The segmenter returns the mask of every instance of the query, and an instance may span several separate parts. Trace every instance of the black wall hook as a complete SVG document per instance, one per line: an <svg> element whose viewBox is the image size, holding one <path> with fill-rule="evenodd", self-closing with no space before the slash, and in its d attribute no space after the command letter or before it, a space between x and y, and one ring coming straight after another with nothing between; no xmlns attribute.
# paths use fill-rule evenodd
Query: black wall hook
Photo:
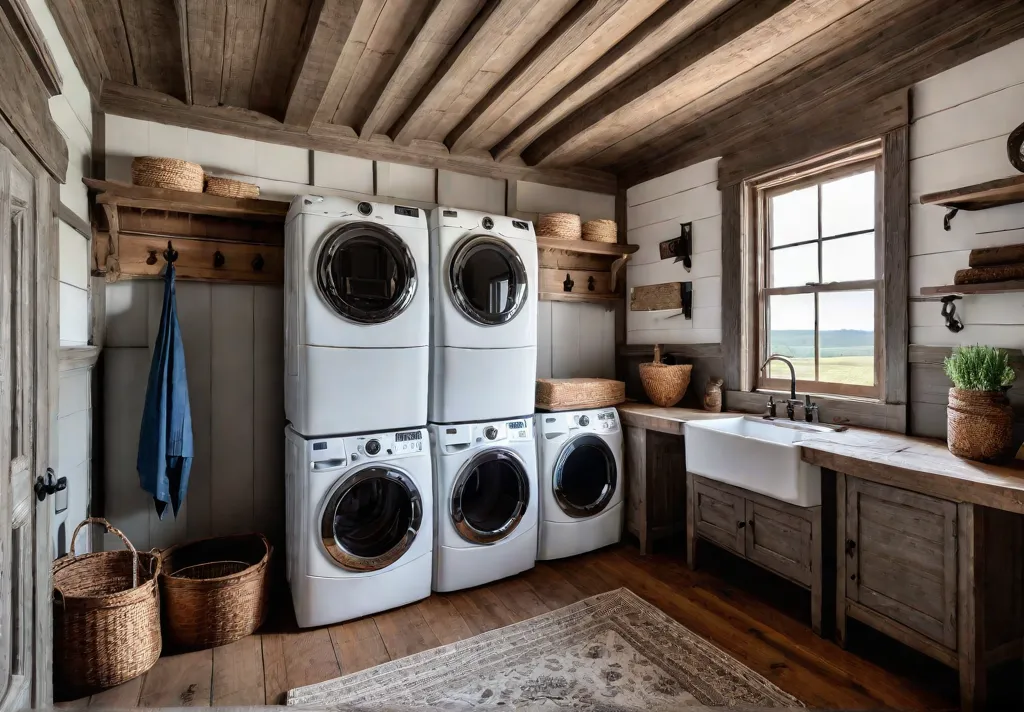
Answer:
<svg viewBox="0 0 1024 712"><path fill-rule="evenodd" d="M218 250L215 253L213 262L214 268L220 268L224 266L225 262L225 258L222 252Z"/></svg>
<svg viewBox="0 0 1024 712"><path fill-rule="evenodd" d="M163 252L163 256L165 260L169 263L174 263L178 259L179 253L173 248L171 240L167 244L167 249Z"/></svg>
<svg viewBox="0 0 1024 712"><path fill-rule="evenodd" d="M257 272L261 272L265 264L262 254L257 254L252 261L252 266L253 270Z"/></svg>
<svg viewBox="0 0 1024 712"><path fill-rule="evenodd" d="M957 316L954 301L962 298L960 296L952 295L941 297L942 306L941 313L946 322L946 328L954 333L959 333L966 327L961 319Z"/></svg>
<svg viewBox="0 0 1024 712"><path fill-rule="evenodd" d="M146 260L146 264L151 265L156 264L158 259L157 256L157 250L153 249L149 249L148 252L149 255Z"/></svg>
<svg viewBox="0 0 1024 712"><path fill-rule="evenodd" d="M571 292L574 286L574 282L571 278L570 274L568 272L564 281L563 282L563 292Z"/></svg>

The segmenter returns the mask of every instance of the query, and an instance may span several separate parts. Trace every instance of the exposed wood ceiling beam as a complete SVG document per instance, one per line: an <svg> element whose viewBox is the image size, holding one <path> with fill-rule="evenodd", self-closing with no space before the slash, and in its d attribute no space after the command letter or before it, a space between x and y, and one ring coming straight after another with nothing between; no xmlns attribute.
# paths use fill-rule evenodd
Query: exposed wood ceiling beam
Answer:
<svg viewBox="0 0 1024 712"><path fill-rule="evenodd" d="M361 4L360 0L312 0L301 45L302 51L294 71L287 94L289 98L284 116L285 124L307 128L312 124L328 85L356 19Z"/></svg>
<svg viewBox="0 0 1024 712"><path fill-rule="evenodd" d="M475 21L445 59L389 134L398 144L407 145L417 139L441 143L457 124L501 77L521 58L538 39L572 7L574 0L500 0L496 3L492 0L481 12L480 21Z"/></svg>
<svg viewBox="0 0 1024 712"><path fill-rule="evenodd" d="M354 74L356 65L379 21L388 0L363 0L331 75L315 116L314 121L325 122L330 121Z"/></svg>
<svg viewBox="0 0 1024 712"><path fill-rule="evenodd" d="M425 19L421 28L413 33L411 42L397 58L396 66L365 120L360 126L353 125L362 139L368 139L374 134L387 132L414 98L421 85L428 80L443 59L447 55L484 4L485 0L436 0Z"/></svg>
<svg viewBox="0 0 1024 712"><path fill-rule="evenodd" d="M180 100L186 99L180 40L180 31L176 13L172 5L162 0L133 0L120 5L136 82L142 88L162 92Z"/></svg>
<svg viewBox="0 0 1024 712"><path fill-rule="evenodd" d="M599 98L590 102L550 129L522 153L528 164L558 165L583 161L628 135L656 121L662 116L737 77L764 61L826 27L864 4L869 0L753 0L740 4Z"/></svg>
<svg viewBox="0 0 1024 712"><path fill-rule="evenodd" d="M174 6L179 29L179 38L181 51L184 88L184 102L191 105L193 101L189 48L188 27L187 0L174 0Z"/></svg>
<svg viewBox="0 0 1024 712"><path fill-rule="evenodd" d="M250 98L258 55L258 43L253 39L261 36L265 16L266 0L228 0L225 21L223 65L220 98L222 104L243 107L249 107Z"/></svg>
<svg viewBox="0 0 1024 712"><path fill-rule="evenodd" d="M103 53L103 49L97 39L92 23L84 6L75 0L47 0L47 5L53 16L61 36L65 38L76 66L93 97L98 97L104 80L110 78L110 72ZM126 81L132 81L130 75Z"/></svg>
<svg viewBox="0 0 1024 712"><path fill-rule="evenodd" d="M186 22L188 42L187 53L191 85L192 103L209 106L219 106L224 62L225 38L225 0L186 0Z"/></svg>
<svg viewBox="0 0 1024 712"><path fill-rule="evenodd" d="M314 124L309 131L277 121L256 112L230 107L189 106L164 94L107 81L99 101L101 110L110 113L234 136L369 159L444 169L484 177L527 181L610 194L616 193L616 178L610 174L593 170L532 168L519 164L461 155L450 155L442 145L438 150L430 150L420 146L402 147L379 135L368 141L353 138L344 128L328 124Z"/></svg>
<svg viewBox="0 0 1024 712"><path fill-rule="evenodd" d="M600 96L621 80L660 55L664 50L737 3L737 0L669 0L662 7L546 101L528 117L520 122L503 139L493 146L492 153L500 160L518 155L545 131L590 100Z"/></svg>
<svg viewBox="0 0 1024 712"><path fill-rule="evenodd" d="M283 120L288 98L287 90L292 76L296 50L300 43L304 23L309 11L310 0L267 0L262 27L259 35L256 63L249 98L249 108L279 120Z"/></svg>

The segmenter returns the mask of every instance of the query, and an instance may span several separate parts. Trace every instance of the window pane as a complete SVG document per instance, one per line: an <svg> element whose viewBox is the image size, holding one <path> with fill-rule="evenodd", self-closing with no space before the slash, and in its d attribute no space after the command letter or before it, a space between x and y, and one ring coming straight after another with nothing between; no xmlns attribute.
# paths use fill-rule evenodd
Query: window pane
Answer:
<svg viewBox="0 0 1024 712"><path fill-rule="evenodd" d="M819 380L824 382L871 386L875 385L875 319L873 291L853 291L824 293L819 294L820 342Z"/></svg>
<svg viewBox="0 0 1024 712"><path fill-rule="evenodd" d="M875 226L875 170L864 172L822 184L822 236L825 237L865 230L873 230Z"/></svg>
<svg viewBox="0 0 1024 712"><path fill-rule="evenodd" d="M774 196L770 199L771 229L771 246L777 246L818 239L817 186L805 188Z"/></svg>
<svg viewBox="0 0 1024 712"><path fill-rule="evenodd" d="M799 295L776 295L768 297L768 353L784 356L793 362L798 380L815 380L814 362L815 334L815 294L801 294ZM774 361L769 364L767 370L769 377L789 380L790 374L787 365Z"/></svg>
<svg viewBox="0 0 1024 712"><path fill-rule="evenodd" d="M875 236L873 232L854 236L822 241L822 271L824 283L870 279L875 279Z"/></svg>
<svg viewBox="0 0 1024 712"><path fill-rule="evenodd" d="M818 243L783 248L771 251L771 272L770 287L778 287L801 286L819 281L818 256Z"/></svg>

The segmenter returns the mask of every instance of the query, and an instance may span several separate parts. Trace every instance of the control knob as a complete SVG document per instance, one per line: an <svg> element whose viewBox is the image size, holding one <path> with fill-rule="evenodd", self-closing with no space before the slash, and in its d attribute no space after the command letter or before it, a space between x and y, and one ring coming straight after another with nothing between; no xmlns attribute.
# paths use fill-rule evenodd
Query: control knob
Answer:
<svg viewBox="0 0 1024 712"><path fill-rule="evenodd" d="M490 426L485 429L484 433L485 437L489 440L495 440L498 435L498 430L494 426Z"/></svg>
<svg viewBox="0 0 1024 712"><path fill-rule="evenodd" d="M374 456L378 454L381 449L381 445L379 441L375 439L372 439L367 442L365 446L365 450L368 455Z"/></svg>
<svg viewBox="0 0 1024 712"><path fill-rule="evenodd" d="M585 427L589 425L590 421L589 417L585 415L581 415L579 419L579 424L581 427Z"/></svg>
<svg viewBox="0 0 1024 712"><path fill-rule="evenodd" d="M363 201L357 205L357 209L359 213L365 216L369 216L373 211L373 207L371 203Z"/></svg>

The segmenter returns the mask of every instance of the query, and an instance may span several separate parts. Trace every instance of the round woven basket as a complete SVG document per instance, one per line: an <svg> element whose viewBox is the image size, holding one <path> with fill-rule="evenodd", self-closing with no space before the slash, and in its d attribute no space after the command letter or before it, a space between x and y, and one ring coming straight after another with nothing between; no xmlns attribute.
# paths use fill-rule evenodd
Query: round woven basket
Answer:
<svg viewBox="0 0 1024 712"><path fill-rule="evenodd" d="M206 183L205 192L212 195L234 198L258 198L260 194L260 190L257 185L245 182L230 179L211 176L207 176Z"/></svg>
<svg viewBox="0 0 1024 712"><path fill-rule="evenodd" d="M203 193L204 175L202 167L198 164L178 159L154 157L138 157L133 159L132 166L132 180L134 184L146 187L168 189L197 193Z"/></svg>
<svg viewBox="0 0 1024 712"><path fill-rule="evenodd" d="M1013 411L1004 393L1000 391L976 391L951 388L949 392L947 412L947 439L950 452L960 457L982 461L999 459L1011 448L1013 439Z"/></svg>
<svg viewBox="0 0 1024 712"><path fill-rule="evenodd" d="M251 634L262 624L267 612L268 582L268 568L271 555L271 545L261 533L200 540L172 547L164 552L162 557L160 583L163 605L163 634L167 645L176 649L200 649L224 645Z"/></svg>
<svg viewBox="0 0 1024 712"><path fill-rule="evenodd" d="M537 227L537 235L543 237L566 240L580 240L582 235L582 227L580 215L569 213L544 213L539 216Z"/></svg>
<svg viewBox="0 0 1024 712"><path fill-rule="evenodd" d="M582 240L607 243L616 243L618 239L616 222L612 220L601 219L588 221L582 224Z"/></svg>
<svg viewBox="0 0 1024 712"><path fill-rule="evenodd" d="M692 365L669 365L661 362L661 352L660 345L655 345L653 362L639 364L640 377L645 391L652 403L662 407L670 407L678 403L684 396L691 377Z"/></svg>
<svg viewBox="0 0 1024 712"><path fill-rule="evenodd" d="M156 663L161 653L160 610L157 580L160 556L148 553L139 554L124 534L103 518L88 518L77 526L71 539L70 553L53 564L54 605L54 679L58 694L62 699L72 699L121 684L144 673ZM79 531L85 524L101 524L125 543L126 550L94 553L76 557L74 549Z"/></svg>

